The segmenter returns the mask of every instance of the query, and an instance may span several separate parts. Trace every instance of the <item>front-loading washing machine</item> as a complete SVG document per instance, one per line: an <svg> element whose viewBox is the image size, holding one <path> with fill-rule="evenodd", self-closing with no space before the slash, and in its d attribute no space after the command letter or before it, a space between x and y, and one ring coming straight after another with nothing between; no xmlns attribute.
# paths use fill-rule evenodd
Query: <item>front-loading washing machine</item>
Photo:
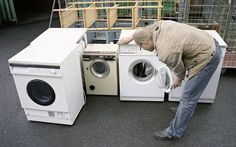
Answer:
<svg viewBox="0 0 236 147"><path fill-rule="evenodd" d="M30 121L36 121L71 125L73 124L80 111L85 103L85 97L82 84L80 61L78 57L78 45L74 44L58 45L54 44L52 45L44 44L46 45L41 44L39 45L31 45L27 47L16 55L9 59L9 65L15 84L22 108L23 108L27 118Z"/></svg>
<svg viewBox="0 0 236 147"><path fill-rule="evenodd" d="M163 63L159 61L158 57L156 56L154 52L149 52L139 48L133 41L129 44L125 45L119 45L119 66L120 96L120 100L129 101L164 101L164 92L169 92L171 88L172 81L172 77L170 69ZM135 30L122 30L121 32L120 39L131 35Z"/></svg>
<svg viewBox="0 0 236 147"><path fill-rule="evenodd" d="M85 49L83 55L83 64L85 81L86 89L87 94L96 95L118 95L118 76L117 61L117 57L118 45L114 44L88 44L88 45Z"/></svg>
<svg viewBox="0 0 236 147"><path fill-rule="evenodd" d="M159 61L158 57L153 54L152 55L149 53L145 53L147 52L143 50L139 52L141 53L133 54L119 54L119 70L120 92L120 100L137 101L164 101L164 92L169 92L172 81L172 77L171 73L169 69L166 65Z"/></svg>

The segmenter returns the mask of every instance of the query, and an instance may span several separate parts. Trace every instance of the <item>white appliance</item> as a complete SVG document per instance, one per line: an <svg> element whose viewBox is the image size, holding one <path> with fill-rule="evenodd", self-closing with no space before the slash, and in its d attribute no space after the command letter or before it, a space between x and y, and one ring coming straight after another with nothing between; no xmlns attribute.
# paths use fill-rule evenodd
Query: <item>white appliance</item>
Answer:
<svg viewBox="0 0 236 147"><path fill-rule="evenodd" d="M219 43L222 53L221 59L219 64L217 68L209 82L207 86L200 97L200 98L198 102L201 103L213 103L215 99L218 85L221 72L221 70L225 54L227 46L227 45L217 32L213 30L206 30L209 34L213 36ZM184 87L184 81L183 81L181 86L177 88L172 90L169 94L169 101L180 101L181 92L183 87Z"/></svg>
<svg viewBox="0 0 236 147"><path fill-rule="evenodd" d="M139 48L133 41L129 44L125 45L119 45L119 70L120 92L120 100L125 101L164 101L164 92L170 92L170 86L172 82L172 77L171 72L166 65L159 61L158 57L156 56L154 52L149 52ZM122 30L121 32L120 39L131 35L135 30Z"/></svg>
<svg viewBox="0 0 236 147"><path fill-rule="evenodd" d="M117 95L118 93L118 78L117 61L117 57L118 45L114 44L88 44L88 45L85 49L83 55L83 64L85 81L86 89L87 94L96 95Z"/></svg>
<svg viewBox="0 0 236 147"><path fill-rule="evenodd" d="M31 45L26 48L11 58L10 57L9 62L10 70L13 76L16 87L22 108L23 108L28 120L31 121L36 121L54 123L72 125L80 111L85 103L85 97L82 84L81 71L79 55L78 49L79 45L74 44L58 45L55 44L51 45L45 45L41 44L39 45Z"/></svg>
<svg viewBox="0 0 236 147"><path fill-rule="evenodd" d="M40 44L44 43L51 44L63 44L68 43L68 44L72 43L75 44L81 41L82 39L85 43L86 46L87 44L87 34L86 36L87 29L85 28L49 28L32 41L31 44Z"/></svg>
<svg viewBox="0 0 236 147"><path fill-rule="evenodd" d="M82 60L82 56L83 52L87 45L87 33L86 35L87 29L85 28L50 28L46 30L31 42L31 45L50 45L57 44L55 45L63 44L61 45L70 44L77 44L81 47L77 47L79 54L78 58L80 58L81 71L83 74ZM82 73L83 84L84 82L84 77ZM85 85L84 83L83 85Z"/></svg>
<svg viewBox="0 0 236 147"><path fill-rule="evenodd" d="M79 57L81 60L83 51L87 45L87 34L86 36L87 29L85 28L49 28L41 34L31 42L31 45L54 44L63 44L61 45L70 44L78 44L81 46L78 51L80 52ZM82 62L82 60L80 61ZM82 65L82 63L80 64Z"/></svg>

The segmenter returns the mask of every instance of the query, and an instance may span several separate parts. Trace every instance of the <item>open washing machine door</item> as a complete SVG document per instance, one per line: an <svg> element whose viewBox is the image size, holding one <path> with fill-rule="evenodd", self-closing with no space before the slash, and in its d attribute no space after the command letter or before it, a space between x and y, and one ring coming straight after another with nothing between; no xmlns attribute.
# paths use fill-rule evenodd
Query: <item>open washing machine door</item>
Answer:
<svg viewBox="0 0 236 147"><path fill-rule="evenodd" d="M171 91L171 87L173 82L172 74L169 68L163 63L159 65L159 67L158 65L156 70L155 74L156 72L156 79L155 77L156 81L157 79L158 87L161 89L165 92L169 93Z"/></svg>

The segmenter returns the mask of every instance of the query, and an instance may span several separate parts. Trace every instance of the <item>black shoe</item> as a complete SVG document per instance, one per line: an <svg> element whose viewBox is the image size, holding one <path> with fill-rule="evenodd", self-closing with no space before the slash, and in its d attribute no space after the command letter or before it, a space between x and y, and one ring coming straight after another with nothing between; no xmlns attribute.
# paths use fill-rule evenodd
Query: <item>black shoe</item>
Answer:
<svg viewBox="0 0 236 147"><path fill-rule="evenodd" d="M169 135L164 131L155 131L154 133L154 137L161 140L169 140L173 139L173 137Z"/></svg>
<svg viewBox="0 0 236 147"><path fill-rule="evenodd" d="M171 112L176 113L178 108L178 106L172 106L170 109Z"/></svg>

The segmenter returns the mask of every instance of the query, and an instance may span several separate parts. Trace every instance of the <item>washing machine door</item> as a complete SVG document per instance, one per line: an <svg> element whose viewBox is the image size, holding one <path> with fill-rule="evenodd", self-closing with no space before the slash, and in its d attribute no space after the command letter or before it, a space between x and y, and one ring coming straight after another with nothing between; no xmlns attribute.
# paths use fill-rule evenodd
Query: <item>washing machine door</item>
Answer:
<svg viewBox="0 0 236 147"><path fill-rule="evenodd" d="M52 104L55 100L55 92L51 86L46 82L42 80L36 79L32 80L27 84L27 93L30 98L36 103L43 106L47 106Z"/></svg>
<svg viewBox="0 0 236 147"><path fill-rule="evenodd" d="M139 82L147 82L150 80L155 80L155 82L158 86L161 89L165 92L169 92L171 91L172 77L170 69L164 64L160 62L152 63L151 61L144 59L138 59L131 64L129 68L129 72L132 78L138 81Z"/></svg>
<svg viewBox="0 0 236 147"><path fill-rule="evenodd" d="M172 74L170 70L165 64L161 63L161 64L157 66L156 71L156 78L155 78L157 81L159 88L160 88L165 92L169 93L171 90L172 82L173 84L172 78Z"/></svg>
<svg viewBox="0 0 236 147"><path fill-rule="evenodd" d="M109 64L104 60L102 59L95 59L91 62L90 66L90 70L93 75L98 78L104 78L108 76L110 72L110 68Z"/></svg>

